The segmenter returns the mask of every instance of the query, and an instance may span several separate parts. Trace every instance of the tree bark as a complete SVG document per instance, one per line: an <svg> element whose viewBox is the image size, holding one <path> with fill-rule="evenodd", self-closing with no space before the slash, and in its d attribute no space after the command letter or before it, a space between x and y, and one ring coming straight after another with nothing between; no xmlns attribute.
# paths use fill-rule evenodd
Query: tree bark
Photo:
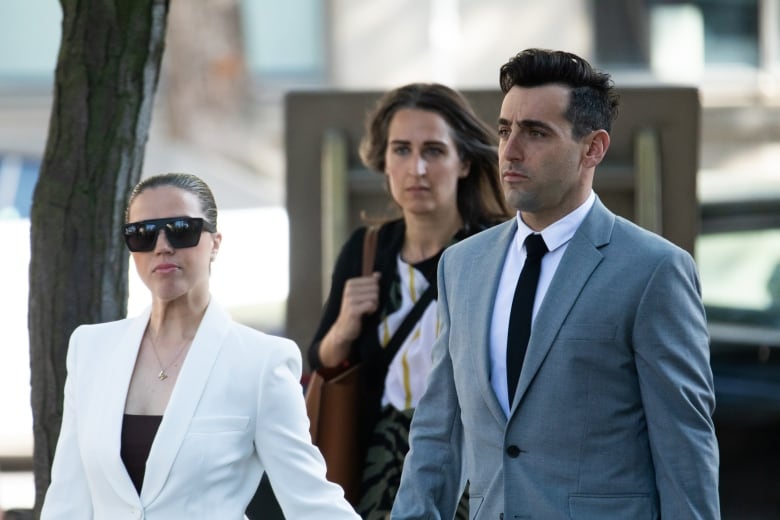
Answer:
<svg viewBox="0 0 780 520"><path fill-rule="evenodd" d="M69 336L78 325L120 319L126 315L128 257L119 232L129 191L140 178L163 51L169 0L61 0L63 15L61 45L55 74L54 99L46 148L31 210L31 251L28 320L29 327L34 441L35 515L38 519L43 499L49 483L52 460L61 424L66 355Z"/></svg>

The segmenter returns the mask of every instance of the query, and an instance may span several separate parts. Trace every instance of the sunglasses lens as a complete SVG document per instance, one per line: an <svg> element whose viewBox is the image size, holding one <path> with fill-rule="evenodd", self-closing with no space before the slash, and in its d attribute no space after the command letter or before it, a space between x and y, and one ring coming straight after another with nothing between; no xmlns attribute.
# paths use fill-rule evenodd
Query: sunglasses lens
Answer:
<svg viewBox="0 0 780 520"><path fill-rule="evenodd" d="M147 252L153 250L155 245L158 229L157 225L152 223L141 223L126 224L124 228L124 237L129 250L133 252Z"/></svg>
<svg viewBox="0 0 780 520"><path fill-rule="evenodd" d="M158 235L160 230L164 230L168 243L175 248L187 248L196 246L199 242L203 226L203 219L196 218L178 217L180 218L159 219L126 224L123 228L123 233L128 249L132 252L149 252L154 250Z"/></svg>
<svg viewBox="0 0 780 520"><path fill-rule="evenodd" d="M202 219L176 219L166 224L165 229L166 237L170 244L175 248L183 248L194 247L199 243L202 227Z"/></svg>

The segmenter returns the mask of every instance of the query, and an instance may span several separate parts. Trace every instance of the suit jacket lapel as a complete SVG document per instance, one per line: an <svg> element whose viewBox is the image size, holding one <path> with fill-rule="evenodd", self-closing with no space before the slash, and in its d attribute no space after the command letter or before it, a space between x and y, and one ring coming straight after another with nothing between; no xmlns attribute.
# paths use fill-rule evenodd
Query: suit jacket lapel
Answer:
<svg viewBox="0 0 780 520"><path fill-rule="evenodd" d="M473 255L465 273L482 273L481 276L468 276L474 285L462 293L474 295L468 302L468 315L478 323L485 323L486 327L469 326L470 335L467 345L472 354L479 388L488 407L501 426L506 424L506 416L493 390L490 379L491 368L490 349L490 329L497 290L502 272L507 250L512 243L517 228L516 219L512 220L500 225L495 245L482 248L479 254ZM470 348L474 345L484 345L484 348ZM499 255L497 249L504 253Z"/></svg>
<svg viewBox="0 0 780 520"><path fill-rule="evenodd" d="M571 239L563 256L533 324L532 330L510 415L515 411L533 380L549 351L563 323L587 281L603 258L599 248L608 243L616 217L597 199L580 227Z"/></svg>
<svg viewBox="0 0 780 520"><path fill-rule="evenodd" d="M154 501L161 491L188 430L199 401L208 381L210 373L220 351L231 322L230 315L212 299L205 313L183 365L149 454L141 495L141 501L145 506Z"/></svg>
<svg viewBox="0 0 780 520"><path fill-rule="evenodd" d="M106 353L106 367L101 376L104 380L96 387L103 389L100 396L94 396L98 405L90 420L96 421L87 431L97 432L97 437L91 440L98 446L102 445L105 449L105 456L100 457L105 472L118 495L124 498L130 503L138 503L138 494L120 457L121 445L121 432L128 389L135 365L141 340L149 320L150 308L147 308L142 314L125 322L127 326L115 345L105 345L111 351Z"/></svg>

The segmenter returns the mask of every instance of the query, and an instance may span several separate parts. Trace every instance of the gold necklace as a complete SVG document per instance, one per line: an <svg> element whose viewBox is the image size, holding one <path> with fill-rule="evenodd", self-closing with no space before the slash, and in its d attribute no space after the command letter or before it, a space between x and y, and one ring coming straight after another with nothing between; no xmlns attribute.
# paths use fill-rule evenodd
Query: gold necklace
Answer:
<svg viewBox="0 0 780 520"><path fill-rule="evenodd" d="M148 338L152 346L154 354L156 358L161 369L157 376L158 380L162 381L166 380L169 376L167 371L179 358L192 340L186 340L183 344L179 349L176 355L173 359L167 366L163 366L163 364L159 356L156 345L150 334L148 334Z"/></svg>

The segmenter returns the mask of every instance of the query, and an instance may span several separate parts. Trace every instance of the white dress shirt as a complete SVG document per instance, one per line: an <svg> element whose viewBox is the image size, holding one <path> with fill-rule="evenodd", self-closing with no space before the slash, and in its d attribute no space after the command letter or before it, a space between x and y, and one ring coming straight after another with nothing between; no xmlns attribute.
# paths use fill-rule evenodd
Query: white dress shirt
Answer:
<svg viewBox="0 0 780 520"><path fill-rule="evenodd" d="M507 253L495 300L490 332L491 385L505 414L509 417L510 405L508 401L507 372L506 362L508 326L516 284L526 258L526 252L524 244L526 237L535 232L524 223L518 211L517 216L517 230L512 244ZM549 251L543 256L540 275L533 307L532 325L554 275L569 242L593 205L596 195L592 192L582 205L564 217L542 230L541 234Z"/></svg>

